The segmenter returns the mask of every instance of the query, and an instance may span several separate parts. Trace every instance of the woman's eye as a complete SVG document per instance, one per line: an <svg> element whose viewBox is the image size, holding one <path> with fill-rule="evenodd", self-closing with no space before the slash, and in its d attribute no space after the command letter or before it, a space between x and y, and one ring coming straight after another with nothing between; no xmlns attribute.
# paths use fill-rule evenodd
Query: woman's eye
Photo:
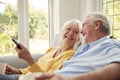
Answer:
<svg viewBox="0 0 120 80"><path fill-rule="evenodd" d="M70 31L72 29L68 28L66 29Z"/></svg>

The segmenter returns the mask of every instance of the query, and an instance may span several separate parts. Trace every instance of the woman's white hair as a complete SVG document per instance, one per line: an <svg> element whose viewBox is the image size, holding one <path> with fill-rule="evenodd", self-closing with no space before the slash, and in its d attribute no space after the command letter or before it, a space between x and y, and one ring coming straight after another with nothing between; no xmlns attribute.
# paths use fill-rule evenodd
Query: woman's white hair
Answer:
<svg viewBox="0 0 120 80"><path fill-rule="evenodd" d="M80 29L82 28L82 23L77 19L72 19L70 20L65 23L64 24L61 30L65 30L63 29L69 25L74 25Z"/></svg>

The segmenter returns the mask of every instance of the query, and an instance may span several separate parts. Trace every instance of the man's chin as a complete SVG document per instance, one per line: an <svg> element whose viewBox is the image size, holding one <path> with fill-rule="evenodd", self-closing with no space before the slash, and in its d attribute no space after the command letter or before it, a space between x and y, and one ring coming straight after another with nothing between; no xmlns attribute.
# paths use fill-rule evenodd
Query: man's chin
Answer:
<svg viewBox="0 0 120 80"><path fill-rule="evenodd" d="M86 42L86 36L84 36L86 35L82 36L82 43L85 44Z"/></svg>

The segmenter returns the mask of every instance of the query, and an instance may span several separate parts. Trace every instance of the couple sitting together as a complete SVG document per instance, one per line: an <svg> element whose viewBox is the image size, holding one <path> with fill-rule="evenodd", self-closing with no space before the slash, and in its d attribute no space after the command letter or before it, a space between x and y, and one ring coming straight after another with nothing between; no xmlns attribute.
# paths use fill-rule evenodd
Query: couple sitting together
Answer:
<svg viewBox="0 0 120 80"><path fill-rule="evenodd" d="M76 19L71 20L65 23L61 31L61 43L59 47L52 47L47 50L44 56L40 57L38 61L36 63L35 61L32 57L30 52L29 51L25 46L21 44L22 49L15 48L18 54L19 58L23 59L28 62L29 66L27 68L23 69L16 69L9 65L7 65L6 70L6 75L2 75L0 76L0 80L17 80L18 78L17 74L18 74L25 74L29 72L35 73L33 72L42 72L43 74L35 79L38 80L120 80L120 44L117 40L113 39L110 39L109 34L110 36L111 30L111 24L109 20L108 16L103 13L97 12L93 12L85 17L83 23ZM79 41L81 41L81 44L77 49L76 51L75 46ZM83 39L80 38L81 34L83 37ZM15 76L12 74L16 74Z"/></svg>

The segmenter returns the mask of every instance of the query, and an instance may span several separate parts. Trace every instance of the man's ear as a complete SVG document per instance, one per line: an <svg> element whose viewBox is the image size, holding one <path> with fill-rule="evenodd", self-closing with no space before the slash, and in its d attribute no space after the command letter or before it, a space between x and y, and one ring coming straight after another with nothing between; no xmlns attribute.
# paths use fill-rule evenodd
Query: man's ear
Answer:
<svg viewBox="0 0 120 80"><path fill-rule="evenodd" d="M95 27L96 30L100 28L101 24L101 21L97 20L96 22L95 20L95 24L96 28Z"/></svg>

